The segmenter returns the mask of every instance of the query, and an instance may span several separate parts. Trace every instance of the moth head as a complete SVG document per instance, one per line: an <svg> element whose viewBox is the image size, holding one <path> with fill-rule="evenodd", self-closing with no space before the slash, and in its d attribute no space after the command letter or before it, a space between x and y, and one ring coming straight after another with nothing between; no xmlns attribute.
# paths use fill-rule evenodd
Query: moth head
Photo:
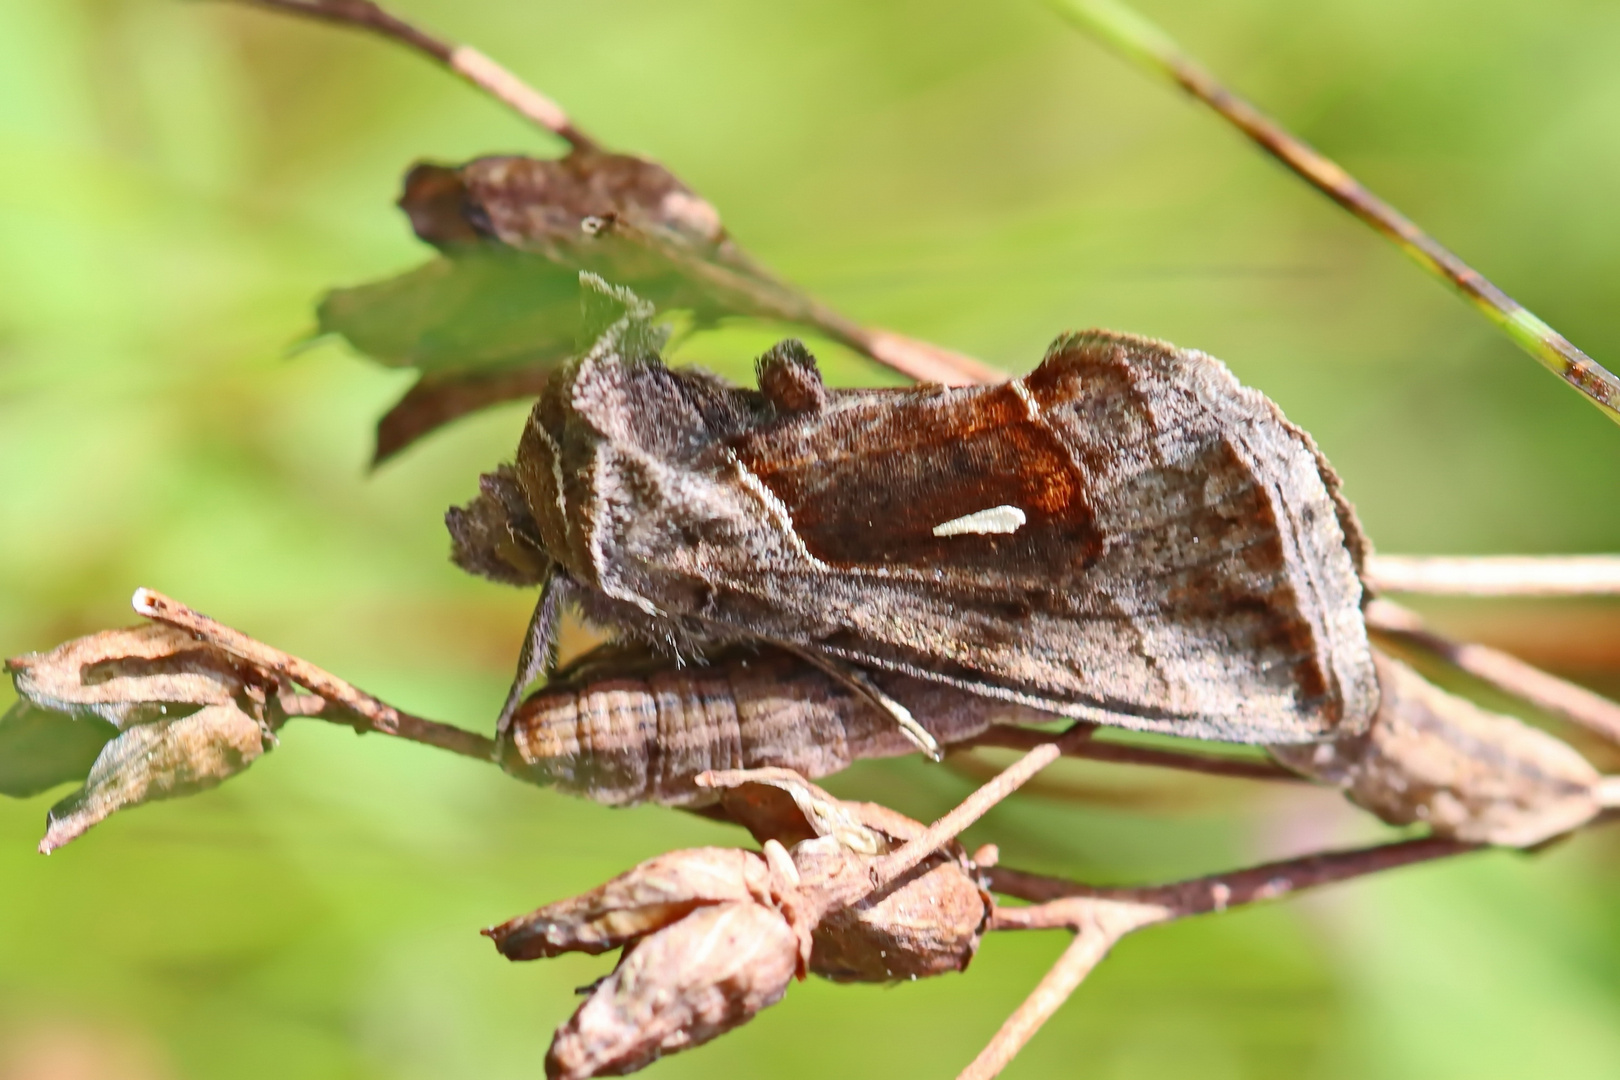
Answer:
<svg viewBox="0 0 1620 1080"><path fill-rule="evenodd" d="M540 584L551 573L551 561L544 553L538 530L514 467L502 464L493 472L480 476L480 494L471 503L449 509L444 519L452 540L452 561L467 572L502 583L523 587Z"/></svg>

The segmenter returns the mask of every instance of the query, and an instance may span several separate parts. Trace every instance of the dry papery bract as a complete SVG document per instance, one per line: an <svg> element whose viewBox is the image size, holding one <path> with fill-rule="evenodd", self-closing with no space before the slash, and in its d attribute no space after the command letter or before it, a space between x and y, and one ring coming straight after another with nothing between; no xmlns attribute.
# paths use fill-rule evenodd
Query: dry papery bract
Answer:
<svg viewBox="0 0 1620 1080"><path fill-rule="evenodd" d="M248 666L174 628L154 623L129 629L108 631L73 640L45 654L28 654L7 662L21 700L0 722L0 769L7 775L32 774L32 781L9 788L7 794L29 793L71 779L82 779L83 787L51 808L40 850L48 854L119 810L156 800L191 794L214 786L247 768L275 739L264 709L266 680ZM87 771L67 771L79 765L95 736L102 742Z"/></svg>
<svg viewBox="0 0 1620 1080"><path fill-rule="evenodd" d="M782 997L793 975L809 972L844 981L888 982L962 970L972 958L994 905L959 846L951 843L882 889L870 890L876 865L901 842L923 834L923 825L876 805L840 801L787 770L703 774L699 782L716 792L728 815L763 842L763 853L713 848L680 851L651 859L586 895L557 903L485 931L509 959L533 959L573 951L595 953L623 947L623 958L557 1033L546 1063L551 1077L584 1077L629 1072L664 1054L700 1044L740 1024ZM851 905L844 896L869 893Z"/></svg>

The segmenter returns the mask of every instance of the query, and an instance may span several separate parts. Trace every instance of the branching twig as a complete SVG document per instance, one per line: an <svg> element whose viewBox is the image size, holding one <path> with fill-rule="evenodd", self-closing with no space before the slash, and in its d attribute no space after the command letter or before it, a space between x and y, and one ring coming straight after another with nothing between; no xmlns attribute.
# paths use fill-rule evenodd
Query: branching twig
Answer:
<svg viewBox="0 0 1620 1080"><path fill-rule="evenodd" d="M994 891L1038 902L1033 907L996 909L992 930L1069 928L1077 936L1023 1004L1004 1023L986 1047L959 1076L959 1080L986 1080L999 1074L1044 1023L1048 1020L1120 939L1143 927L1289 895L1309 888L1481 849L1478 845L1428 838L1281 861L1239 871L1147 888L1100 888L997 867L984 871Z"/></svg>
<svg viewBox="0 0 1620 1080"><path fill-rule="evenodd" d="M395 16L369 0L237 0L242 3L300 15L348 27L365 30L411 48L448 68L455 74L514 109L521 117L563 138L577 150L594 150L597 144L573 123L562 107L471 46L454 44L439 38Z"/></svg>
<svg viewBox="0 0 1620 1080"><path fill-rule="evenodd" d="M368 730L445 749L460 755L492 761L495 742L481 735L404 712L308 662L274 648L222 624L152 589L136 589L131 602L137 614L175 626L250 664L311 690L319 699L363 723ZM329 719L334 717L328 708L308 712L309 701L293 698L284 707L289 714Z"/></svg>
<svg viewBox="0 0 1620 1080"><path fill-rule="evenodd" d="M1460 670L1534 706L1568 720L1616 745L1620 745L1620 705L1583 687L1550 674L1503 651L1481 644L1455 642L1429 629L1416 613L1387 600L1374 600L1365 610L1368 629L1435 655Z"/></svg>
<svg viewBox="0 0 1620 1080"><path fill-rule="evenodd" d="M1367 190L1338 165L1285 130L1251 104L1231 92L1158 27L1116 0L1051 0L1057 11L1147 72L1170 81L1217 112L1268 153L1392 242L1432 275L1450 284L1530 355L1583 394L1613 420L1620 421L1620 380L1392 207Z"/></svg>
<svg viewBox="0 0 1620 1080"><path fill-rule="evenodd" d="M1063 745L1063 756L1093 761L1154 767L1242 779L1303 782L1299 775L1270 761L1241 758L1231 755L1154 748L1088 739L1067 741ZM1057 733L998 724L972 739L950 745L949 750L990 747L1024 750L1061 738Z"/></svg>
<svg viewBox="0 0 1620 1080"><path fill-rule="evenodd" d="M1309 888L1480 849L1482 845L1434 837L1309 856L1158 886L1132 888L1098 887L1002 867L980 864L985 883L997 893L1031 902L1031 906L994 908L987 928L994 930L1069 929L1077 936L1025 1002L1009 1018L961 1077L980 1080L997 1075L1121 938L1143 927L1286 896ZM133 598L137 612L182 629L285 683L275 701L286 716L358 717L375 730L492 761L493 744L482 736L408 715L307 662L258 642L152 590L140 589ZM981 737L976 744L1028 747L1026 754L898 849L873 859L864 873L839 879L811 895L810 923L891 887L1061 755L1088 756L1094 727L1080 724L1061 734L1005 728ZM1232 774L1232 767L1246 766L1241 775L1258 775L1257 763L1214 760L1214 756L1114 746L1118 760ZM1380 600L1368 614L1371 626L1397 626L1403 635L1433 638L1404 610ZM1605 804L1620 804L1620 789L1604 792ZM1435 640L1454 650L1480 649ZM314 693L294 693L294 682Z"/></svg>
<svg viewBox="0 0 1620 1080"><path fill-rule="evenodd" d="M1368 561L1366 575L1373 588L1380 591L1480 597L1527 597L1620 595L1620 556L1606 555L1556 556L1477 556L1469 557L1373 555Z"/></svg>
<svg viewBox="0 0 1620 1080"><path fill-rule="evenodd" d="M1141 887L1100 887L999 867L985 871L993 891L1033 902L1033 907L999 909L994 926L998 929L1045 929L1076 926L1064 915L1081 909L1062 906L1069 901L1104 901L1158 909L1163 916L1156 921L1222 911L1232 907L1273 899L1312 888L1399 867L1478 850L1483 845L1426 837L1277 861L1242 870L1215 874L1164 885Z"/></svg>
<svg viewBox="0 0 1620 1080"><path fill-rule="evenodd" d="M928 827L925 831L879 861L873 868L872 883L874 889L880 889L917 865L944 844L948 843L1062 754L1063 747L1061 741L1046 743L1033 749L967 797L956 807Z"/></svg>
<svg viewBox="0 0 1620 1080"><path fill-rule="evenodd" d="M1100 923L1094 922L1079 928L1074 939L1024 1002L1005 1021L985 1048L959 1075L958 1080L986 1080L999 1074L1021 1049L1072 994L1128 929L1103 928Z"/></svg>

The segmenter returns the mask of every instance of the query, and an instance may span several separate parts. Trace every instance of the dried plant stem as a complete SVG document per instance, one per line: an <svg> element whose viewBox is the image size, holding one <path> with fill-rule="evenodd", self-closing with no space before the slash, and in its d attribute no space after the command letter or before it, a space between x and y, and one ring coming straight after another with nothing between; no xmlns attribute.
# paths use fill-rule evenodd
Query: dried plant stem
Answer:
<svg viewBox="0 0 1620 1080"><path fill-rule="evenodd" d="M1351 213L1389 239L1430 274L1450 284L1525 351L1599 407L1612 420L1620 421L1620 380L1400 213L1362 186L1341 167L1295 137L1248 102L1232 93L1157 26L1116 0L1050 0L1059 13L1150 74L1164 78L1206 104L1266 151Z"/></svg>
<svg viewBox="0 0 1620 1080"><path fill-rule="evenodd" d="M843 884L821 892L815 899L821 910L826 911L851 905L896 881L958 835L1062 754L1061 742L1046 742L1036 747L969 795L953 809L897 849L874 861L866 880L848 880ZM1088 729L1076 737L1089 735Z"/></svg>
<svg viewBox="0 0 1620 1080"><path fill-rule="evenodd" d="M1606 555L1559 556L1485 556L1467 557L1375 555L1369 559L1366 575L1373 588L1381 591L1480 597L1546 597L1620 595L1620 556Z"/></svg>
<svg viewBox="0 0 1620 1080"><path fill-rule="evenodd" d="M1022 1005L1007 1019L983 1051L959 1075L959 1080L986 1080L999 1074L1035 1033L1048 1020L1120 939L1143 927L1289 895L1302 890L1400 867L1479 850L1481 846L1433 838L1426 838L1275 862L1248 869L1149 888L1102 888L996 867L984 871L994 891L1037 902L1032 907L996 909L991 929L1070 929L1077 936Z"/></svg>
<svg viewBox="0 0 1620 1080"><path fill-rule="evenodd" d="M1421 838L1280 860L1237 871L1224 872L1163 885L1140 887L1101 887L999 867L985 871L993 891L1033 902L1031 907L998 909L993 926L997 929L1047 929L1076 927L1092 901L1133 905L1158 913L1153 922L1224 911L1230 908L1278 898L1312 888L1413 864L1484 849L1484 845L1432 837Z"/></svg>
<svg viewBox="0 0 1620 1080"><path fill-rule="evenodd" d="M183 629L199 639L259 668L308 689L323 700L364 723L367 730L444 749L468 757L493 760L494 741L475 733L406 713L310 663L265 644L220 623L152 589L140 588L133 594L132 607L143 616ZM332 718L325 710L312 713L299 709L296 714Z"/></svg>
<svg viewBox="0 0 1620 1080"><path fill-rule="evenodd" d="M1505 652L1483 644L1455 642L1429 629L1417 614L1388 600L1377 600L1368 605L1365 614L1369 629L1397 642L1407 644L1438 657L1454 667L1540 709L1559 716L1615 744L1620 746L1620 705L1581 686L1548 673Z"/></svg>
<svg viewBox="0 0 1620 1080"><path fill-rule="evenodd" d="M1112 933L1093 923L1080 929L1069 945L1027 998L1005 1021L986 1047L959 1075L958 1080L986 1080L999 1074L1021 1049L1072 994L1124 933Z"/></svg>
<svg viewBox="0 0 1620 1080"><path fill-rule="evenodd" d="M967 356L894 332L860 325L777 280L757 265L744 271L703 260L656 237L638 234L636 239L656 249L689 274L717 288L739 293L775 318L810 326L911 379L955 385L1002 382L1006 374ZM578 151L600 151L601 145L577 127L558 104L473 48L449 43L395 16L371 0L235 0L242 3L365 30L411 48L438 63L515 110L526 119L568 141Z"/></svg>
<svg viewBox="0 0 1620 1080"><path fill-rule="evenodd" d="M413 49L444 66L463 79L507 105L525 119L561 137L577 150L595 149L597 144L573 123L562 107L474 48L445 41L397 17L369 0L238 0L243 3L294 14L370 32Z"/></svg>
<svg viewBox="0 0 1620 1080"><path fill-rule="evenodd" d="M1154 767L1233 778L1273 781L1306 782L1297 774L1270 761L1241 758L1231 755L1153 748L1090 739L1084 740L1071 739L1063 743L1063 756L1093 761ZM1063 734L1006 725L995 725L975 738L950 745L949 750L990 747L1024 750L1063 738Z"/></svg>
<svg viewBox="0 0 1620 1080"><path fill-rule="evenodd" d="M969 795L956 807L932 824L922 833L876 863L872 874L873 888L878 889L894 881L921 862L939 848L959 835L997 804L1062 755L1063 745L1061 741L1045 743L1032 749L1002 772Z"/></svg>

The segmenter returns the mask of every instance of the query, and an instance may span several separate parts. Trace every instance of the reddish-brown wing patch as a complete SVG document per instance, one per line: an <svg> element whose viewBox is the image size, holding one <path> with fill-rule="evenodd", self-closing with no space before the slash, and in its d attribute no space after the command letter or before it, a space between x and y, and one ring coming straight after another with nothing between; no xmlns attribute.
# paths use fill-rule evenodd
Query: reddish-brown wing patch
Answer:
<svg viewBox="0 0 1620 1080"><path fill-rule="evenodd" d="M1031 417L1023 399L1009 386L944 392L935 387L883 396L864 391L859 401L835 405L811 416L790 418L736 438L730 445L738 460L783 502L807 551L823 562L843 568L884 566L953 571L1009 570L1040 567L1061 577L1084 568L1101 553L1102 544L1080 470L1047 424ZM1026 521L1012 533L934 535L935 526L999 506L1018 507Z"/></svg>

